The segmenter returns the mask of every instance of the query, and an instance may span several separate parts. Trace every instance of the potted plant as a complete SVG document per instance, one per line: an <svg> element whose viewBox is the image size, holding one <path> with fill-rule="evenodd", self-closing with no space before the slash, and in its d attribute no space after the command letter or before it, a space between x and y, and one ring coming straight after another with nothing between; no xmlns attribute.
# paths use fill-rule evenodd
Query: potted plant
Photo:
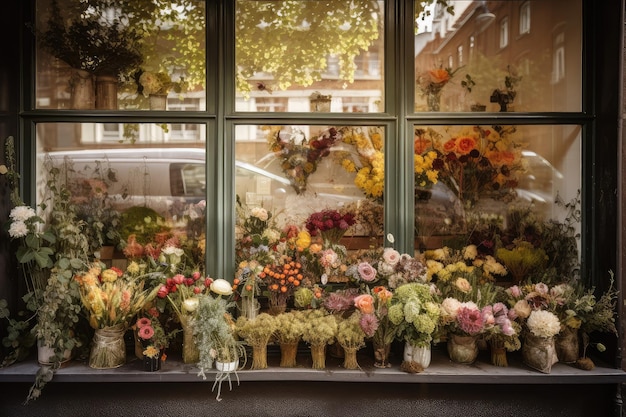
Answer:
<svg viewBox="0 0 626 417"><path fill-rule="evenodd" d="M217 386L217 393L216 400L220 400L222 382L228 379L230 384L230 374L240 368L239 359L246 355L242 342L235 339L235 324L228 310L235 305L220 296L204 295L199 298L198 306L195 312L194 338L199 351L198 375L206 380L206 372L212 368L214 362L217 370L213 391Z"/></svg>
<svg viewBox="0 0 626 417"><path fill-rule="evenodd" d="M41 48L68 65L74 70L69 82L72 95L71 109L82 109L98 108L103 109L117 109L117 81L119 75L141 64L143 59L140 51L141 35L135 28L124 25L119 17L108 19L102 10L94 9L93 13L86 13L80 9L76 10L67 5L61 10L57 0L52 0L50 6L50 15L43 28L37 28L36 35ZM94 86L98 82L98 94L94 93Z"/></svg>
<svg viewBox="0 0 626 417"><path fill-rule="evenodd" d="M470 74L466 74L465 79L462 80L461 83L462 88L466 91L467 95L470 95L474 86L476 85L476 83ZM470 104L470 110L474 112L484 112L486 109L486 105L477 102Z"/></svg>

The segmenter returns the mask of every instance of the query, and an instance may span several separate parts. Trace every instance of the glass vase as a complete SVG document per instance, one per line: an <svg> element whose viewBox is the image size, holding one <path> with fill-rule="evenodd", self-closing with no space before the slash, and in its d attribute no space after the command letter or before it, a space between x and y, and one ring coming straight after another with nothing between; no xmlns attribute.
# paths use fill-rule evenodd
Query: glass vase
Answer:
<svg viewBox="0 0 626 417"><path fill-rule="evenodd" d="M433 112L439 112L440 110L441 92L439 91L435 91L427 94L426 98L427 100L427 105L428 111Z"/></svg>
<svg viewBox="0 0 626 417"><path fill-rule="evenodd" d="M380 368L387 368L391 366L389 362L389 358L391 345L390 343L385 343L381 341L374 339L373 343L374 353L374 366Z"/></svg>
<svg viewBox="0 0 626 417"><path fill-rule="evenodd" d="M126 363L126 347L124 339L124 335L126 328L122 323L118 325L96 329L93 338L89 361L89 367L96 369L108 369L120 367Z"/></svg>
<svg viewBox="0 0 626 417"><path fill-rule="evenodd" d="M448 334L447 349L450 359L454 362L461 364L472 364L477 358L479 350L477 344L477 336L468 336L453 334Z"/></svg>

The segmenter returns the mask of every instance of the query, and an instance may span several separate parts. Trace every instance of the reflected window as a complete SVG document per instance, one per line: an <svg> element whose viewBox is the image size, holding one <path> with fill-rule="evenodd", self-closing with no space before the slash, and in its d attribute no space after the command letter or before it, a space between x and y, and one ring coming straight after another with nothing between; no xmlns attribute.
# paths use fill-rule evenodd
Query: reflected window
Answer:
<svg viewBox="0 0 626 417"><path fill-rule="evenodd" d="M504 48L508 46L509 40L509 23L508 18L505 18L500 21L500 33L499 44L500 48Z"/></svg>
<svg viewBox="0 0 626 417"><path fill-rule="evenodd" d="M519 31L520 35L522 34L526 34L530 32L531 16L531 11L530 2L525 2L520 8L520 12Z"/></svg>
<svg viewBox="0 0 626 417"><path fill-rule="evenodd" d="M563 32L559 32L555 38L554 45L554 56L553 81L556 83L564 79L565 75L565 35Z"/></svg>

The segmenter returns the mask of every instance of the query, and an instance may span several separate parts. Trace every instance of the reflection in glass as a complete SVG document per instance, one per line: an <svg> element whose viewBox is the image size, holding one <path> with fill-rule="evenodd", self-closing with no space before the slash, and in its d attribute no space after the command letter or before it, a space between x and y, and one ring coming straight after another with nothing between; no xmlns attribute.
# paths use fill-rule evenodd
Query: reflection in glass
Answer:
<svg viewBox="0 0 626 417"><path fill-rule="evenodd" d="M36 108L99 110L201 110L205 109L205 2L196 0L180 0L173 4L156 3L148 0L127 1L117 0L85 3L68 0L37 0L37 12L38 20L35 34L38 46L37 53Z"/></svg>
<svg viewBox="0 0 626 417"><path fill-rule="evenodd" d="M168 140L164 125L142 124L138 125L47 123L38 125L37 144L37 202L47 202L50 195L50 181L54 179L56 189L66 188L69 196L68 215L75 211L94 251L106 244L123 247L130 244L147 248L150 243L153 256L169 238L185 251L189 265L204 265L206 178L205 125L194 126L198 136L192 140L182 141ZM135 142L118 140L125 130L133 130L137 135Z"/></svg>
<svg viewBox="0 0 626 417"><path fill-rule="evenodd" d="M558 199L569 201L576 198L581 186L580 171L580 128L576 126L524 126L494 125L490 126L466 126L436 127L416 126L414 140L415 200L416 234L424 245L432 236L472 234L477 222L497 222L505 227L512 208L522 208L529 210L538 218L561 218L567 214L563 206L555 203ZM521 225L508 224L514 228Z"/></svg>
<svg viewBox="0 0 626 417"><path fill-rule="evenodd" d="M449 111L454 112L477 111L514 111L518 112L581 111L582 15L582 1L548 0L539 2L523 1L450 1L455 13L449 13L444 6L436 5L429 16L424 14L417 0L416 11L421 14L416 18L415 63L416 78L415 89L415 111ZM441 86L438 110L428 100L432 97L424 87L425 80ZM441 74L436 73L444 70L453 75L442 84Z"/></svg>
<svg viewBox="0 0 626 417"><path fill-rule="evenodd" d="M271 112L276 111L301 112L320 111L329 112L384 112L383 97L383 73L384 41L383 36L384 2L373 0L359 0L347 2L323 2L299 0L285 1L259 1L237 0L236 5L236 29L235 50L237 111ZM318 105L312 94L328 96L330 100L330 107ZM283 100L287 102L286 106L266 106L266 100L271 99L278 101Z"/></svg>
<svg viewBox="0 0 626 417"><path fill-rule="evenodd" d="M236 168L235 185L238 207L247 212L256 207L261 207L272 213L272 223L280 230L289 224L303 229L308 217L313 213L327 209L353 213L358 223L347 231L346 236L379 236L383 229L384 148L384 129L379 127L339 126L335 127L313 126L251 126L243 125L236 128Z"/></svg>

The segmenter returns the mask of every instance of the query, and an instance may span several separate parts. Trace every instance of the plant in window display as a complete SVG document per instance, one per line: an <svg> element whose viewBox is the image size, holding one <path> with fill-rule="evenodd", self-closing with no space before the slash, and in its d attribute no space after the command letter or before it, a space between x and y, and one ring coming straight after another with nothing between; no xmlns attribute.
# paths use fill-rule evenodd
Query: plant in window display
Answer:
<svg viewBox="0 0 626 417"><path fill-rule="evenodd" d="M420 142L428 143L428 147L437 153L437 157L433 163L433 168L439 171L438 179L457 194L466 209L472 209L478 201L484 198L506 201L510 201L515 198L515 190L518 185L520 174L525 171L525 164L522 155L522 144L515 139L516 127L495 126L489 127L469 126L458 128L446 128L443 132L430 128L418 131Z"/></svg>
<svg viewBox="0 0 626 417"><path fill-rule="evenodd" d="M281 168L283 172L290 181L292 186L298 195L306 192L308 179L310 175L317 171L318 166L322 159L330 155L330 148L342 140L342 135L341 131L333 127L323 131L318 135L308 140L301 129L293 127L291 132L287 138L282 137L282 126L270 126L263 129L267 131L267 139L271 150L281 161Z"/></svg>
<svg viewBox="0 0 626 417"><path fill-rule="evenodd" d="M244 260L256 260L262 263L272 263L276 254L276 247L284 238L284 233L275 227L274 219L275 217L271 211L259 206L250 207L241 203L239 197L237 197L236 213L237 217L236 222L236 259L239 263Z"/></svg>
<svg viewBox="0 0 626 417"><path fill-rule="evenodd" d="M355 172L356 176L354 182L357 187L361 189L366 196L378 203L382 204L384 187L384 155L383 151L384 143L384 137L382 129L378 127L371 127L366 129L345 127L340 129L343 134L343 142L355 147L358 156L358 160L354 159L350 153L341 153L340 165L348 172Z"/></svg>
<svg viewBox="0 0 626 417"><path fill-rule="evenodd" d="M504 79L505 89L495 89L490 98L490 102L499 104L501 113L510 110L509 107L513 102L517 95L516 88L523 78L513 72L510 66L507 66L507 74Z"/></svg>
<svg viewBox="0 0 626 417"><path fill-rule="evenodd" d="M444 68L440 67L421 72L417 77L417 86L422 96L426 98L428 112L429 111L435 112L440 111L441 94L443 89L451 80L459 69L453 70L450 68Z"/></svg>

